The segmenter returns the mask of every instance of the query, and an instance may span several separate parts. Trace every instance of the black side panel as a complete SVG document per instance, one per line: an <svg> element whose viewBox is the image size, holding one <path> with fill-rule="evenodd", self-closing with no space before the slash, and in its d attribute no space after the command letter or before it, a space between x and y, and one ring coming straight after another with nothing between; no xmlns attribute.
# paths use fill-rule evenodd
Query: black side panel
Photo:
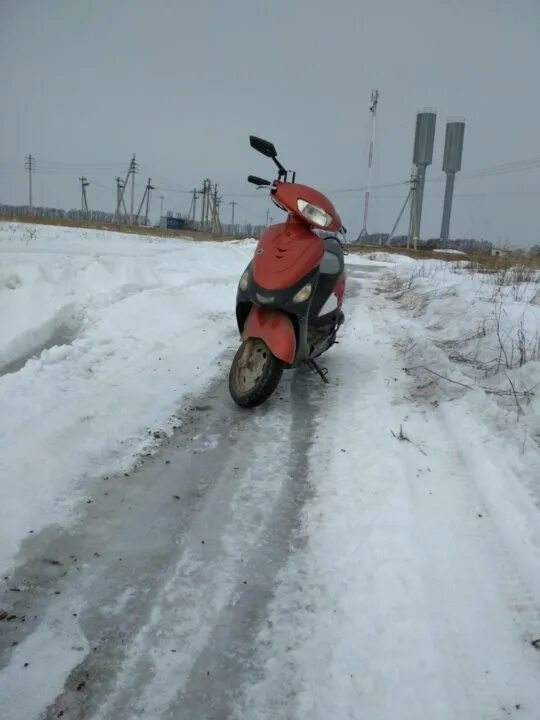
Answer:
<svg viewBox="0 0 540 720"><path fill-rule="evenodd" d="M321 274L314 293L310 307L309 314L310 318L317 318L321 309L331 293L335 285L338 275Z"/></svg>
<svg viewBox="0 0 540 720"><path fill-rule="evenodd" d="M237 302L236 307L236 314L238 329L240 334L242 334L246 321L252 306L252 303L248 301L242 302Z"/></svg>
<svg viewBox="0 0 540 720"><path fill-rule="evenodd" d="M331 253L337 257L340 265L340 273L344 271L344 254L343 249L340 243L337 238L333 237L328 237L324 239L325 251Z"/></svg>

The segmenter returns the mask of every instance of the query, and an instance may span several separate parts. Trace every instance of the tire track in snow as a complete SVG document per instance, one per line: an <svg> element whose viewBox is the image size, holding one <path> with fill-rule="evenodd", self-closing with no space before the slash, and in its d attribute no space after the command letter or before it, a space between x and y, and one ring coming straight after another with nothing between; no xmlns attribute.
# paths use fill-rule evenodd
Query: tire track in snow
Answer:
<svg viewBox="0 0 540 720"><path fill-rule="evenodd" d="M25 588L11 605L14 613L28 617L28 622L13 628L0 645L0 663L4 668L2 692L15 710L9 720L29 720L40 698L28 703L16 699L18 692L14 663L26 653L24 635L33 654L32 671L25 676L27 687L37 681L47 657L38 641L41 626L54 627L59 635L69 633L67 620L78 623L85 640L73 640L81 657L59 690L43 717L83 718L133 718L157 696L160 714L188 702L199 717L208 701L208 688L226 704L232 688L240 686L249 667L254 637L272 593L275 576L294 544L303 541L299 529L301 508L310 494L305 472L314 407L308 397L321 389L317 378L300 371L293 379L294 391L288 398L291 383L286 374L279 398L253 414L234 408L223 379L192 401L191 409L183 416L183 428L127 478L119 477L98 481L88 494L98 500L86 506L78 523L68 531L50 527L28 541L22 551L26 559L10 579L10 585ZM224 666L221 649L235 647ZM63 649L71 650L68 636ZM20 646L10 647L16 636Z"/></svg>
<svg viewBox="0 0 540 720"><path fill-rule="evenodd" d="M246 688L234 718L286 718L324 720L329 717L416 720L502 720L509 717L538 720L540 656L529 643L538 629L539 608L534 548L525 541L539 529L538 514L524 515L513 530L513 545L492 510L505 502L492 484L479 482L482 468L471 463L466 451L470 447L484 465L492 461L513 482L498 451L483 445L481 428L467 425L467 413L454 416L403 399L410 393L400 357L392 347L404 320L383 297L376 298L369 285L356 297L356 312L342 347L329 363L353 381L331 389L327 411L317 430L321 437L310 456L310 473L318 491L308 514L309 540L299 557L292 557L281 575L279 589L268 611L273 627L264 628L259 644L260 679ZM415 445L397 440L400 423ZM529 562L522 562L515 549L520 545Z"/></svg>
<svg viewBox="0 0 540 720"><path fill-rule="evenodd" d="M446 688L448 703L456 717L517 718L535 719L540 698L540 658L530 642L540 636L540 583L534 569L540 561L540 530L537 513L513 469L482 423L482 400L477 397L465 414L452 401L429 406L421 401L403 404L403 388L399 388L394 401L405 419L405 431L412 439L421 438L426 457L420 460L416 449L405 442L400 448L407 475L423 577L424 591L437 653L438 673ZM399 336L392 313L379 313L378 329L385 334ZM420 363L425 339L417 330L415 352Z"/></svg>
<svg viewBox="0 0 540 720"><path fill-rule="evenodd" d="M413 448L403 448L402 456L408 469L409 488L426 605L437 655L437 671L446 689L449 705L457 717L503 717L505 710L522 710L522 717L533 718L539 693L530 693L536 682L538 655L529 643L539 626L540 609L505 545L503 539L478 490L476 477L460 452L460 441L454 428L449 426L434 413L425 432L424 442L427 458L420 462ZM421 429L409 412L409 430L413 435ZM447 442L441 444L440 437L447 437Z"/></svg>

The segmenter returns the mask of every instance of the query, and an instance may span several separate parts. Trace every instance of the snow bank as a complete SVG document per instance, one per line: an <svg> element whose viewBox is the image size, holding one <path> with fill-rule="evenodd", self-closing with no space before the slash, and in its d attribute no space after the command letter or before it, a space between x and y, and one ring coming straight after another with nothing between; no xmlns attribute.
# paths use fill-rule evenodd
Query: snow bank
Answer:
<svg viewBox="0 0 540 720"><path fill-rule="evenodd" d="M253 240L236 243L199 243L99 231L1 223L0 228L0 475L2 498L0 513L0 569L9 565L22 537L46 524L63 521L90 478L121 469L127 470L137 453L155 442L153 432L167 431L186 394L196 392L219 371L219 357L227 347L237 343L233 309L237 281L252 252Z"/></svg>
<svg viewBox="0 0 540 720"><path fill-rule="evenodd" d="M346 258L347 265L353 265L366 266L367 263L370 267L393 267L397 265L409 265L416 261L407 256L398 254L381 252L361 253L351 252Z"/></svg>
<svg viewBox="0 0 540 720"><path fill-rule="evenodd" d="M437 253L451 254L460 255L466 255L466 253L462 251L454 249L451 249L437 248L432 250L434 251L432 252Z"/></svg>
<svg viewBox="0 0 540 720"><path fill-rule="evenodd" d="M411 345L406 354L413 373L427 383L436 381L446 389L446 395L452 395L459 388L451 380L479 389L496 399L499 408L510 414L512 429L517 415L519 422L518 433L535 443L540 441L540 394L536 391L540 384L540 307L535 301L540 289L540 273L520 268L499 271L477 270L465 263L451 263L434 260L419 260L411 267L400 266L394 269L393 297L411 312L412 322L404 332L409 338L403 340L404 346ZM438 372L444 379L438 378L432 372Z"/></svg>
<svg viewBox="0 0 540 720"><path fill-rule="evenodd" d="M367 254L367 259L377 262L393 265L409 265L415 262L415 260L406 255L398 253L382 252L377 251Z"/></svg>

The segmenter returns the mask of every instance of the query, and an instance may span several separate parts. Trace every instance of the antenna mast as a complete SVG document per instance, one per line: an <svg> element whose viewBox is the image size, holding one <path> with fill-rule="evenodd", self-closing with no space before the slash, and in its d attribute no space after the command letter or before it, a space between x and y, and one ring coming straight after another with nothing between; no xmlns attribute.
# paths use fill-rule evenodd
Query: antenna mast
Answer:
<svg viewBox="0 0 540 720"><path fill-rule="evenodd" d="M368 162L367 188L365 194L363 224L358 240L367 235L367 226L369 202L370 192L372 180L372 172L374 145L376 122L376 115L379 98L379 92L377 89L373 89L371 94L370 111L370 138Z"/></svg>

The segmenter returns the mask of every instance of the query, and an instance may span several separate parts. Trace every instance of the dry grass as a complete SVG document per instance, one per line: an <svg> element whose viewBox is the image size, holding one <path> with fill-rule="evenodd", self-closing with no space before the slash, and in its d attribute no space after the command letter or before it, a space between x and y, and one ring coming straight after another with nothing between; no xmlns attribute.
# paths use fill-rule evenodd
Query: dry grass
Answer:
<svg viewBox="0 0 540 720"><path fill-rule="evenodd" d="M454 263L470 263L476 272L496 272L502 270L508 270L517 266L527 268L540 269L540 256L526 256L511 253L505 256L493 256L487 253L477 253L458 255L452 253L436 252L432 250L420 249L416 250L390 246L386 246L354 244L355 245L347 245L349 252L363 254L377 252L405 255L415 259L434 259Z"/></svg>

